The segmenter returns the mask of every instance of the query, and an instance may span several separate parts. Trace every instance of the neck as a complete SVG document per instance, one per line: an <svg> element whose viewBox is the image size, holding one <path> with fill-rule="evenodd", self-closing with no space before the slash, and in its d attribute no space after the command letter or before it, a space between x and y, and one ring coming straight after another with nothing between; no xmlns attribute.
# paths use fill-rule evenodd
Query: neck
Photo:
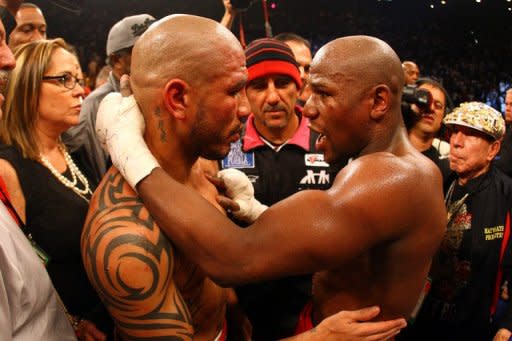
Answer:
<svg viewBox="0 0 512 341"><path fill-rule="evenodd" d="M408 134L409 135L409 139L411 143L418 151L422 152L428 150L432 145L432 144L434 137L432 134L426 133L418 130L414 128L411 128Z"/></svg>
<svg viewBox="0 0 512 341"><path fill-rule="evenodd" d="M298 115L293 114L285 127L271 128L263 124L259 120L253 119L254 125L259 134L268 141L277 146L281 145L293 137L299 126L300 122Z"/></svg>
<svg viewBox="0 0 512 341"><path fill-rule="evenodd" d="M410 152L413 148L407 136L407 132L401 118L396 118L392 122L391 120L386 124L381 124L380 126L373 128L374 132L372 135L371 142L362 149L357 156L357 157L368 154L378 152L387 152L398 155ZM389 132L393 130L393 134Z"/></svg>
<svg viewBox="0 0 512 341"><path fill-rule="evenodd" d="M186 148L179 142L176 134L170 132L167 139L162 139L160 133L150 130L146 130L145 136L144 136L149 149L157 160L163 170L180 183L185 184L190 181L192 172L192 167L198 159L198 157L189 153L187 148Z"/></svg>
<svg viewBox="0 0 512 341"><path fill-rule="evenodd" d="M458 179L457 181L459 185L464 186L471 180L476 178L488 172L490 168L490 164L487 164L486 166L479 170L463 174L458 174Z"/></svg>
<svg viewBox="0 0 512 341"><path fill-rule="evenodd" d="M59 148L60 142L60 133L50 129L46 129L40 126L36 126L36 139L40 154L46 155L53 152Z"/></svg>

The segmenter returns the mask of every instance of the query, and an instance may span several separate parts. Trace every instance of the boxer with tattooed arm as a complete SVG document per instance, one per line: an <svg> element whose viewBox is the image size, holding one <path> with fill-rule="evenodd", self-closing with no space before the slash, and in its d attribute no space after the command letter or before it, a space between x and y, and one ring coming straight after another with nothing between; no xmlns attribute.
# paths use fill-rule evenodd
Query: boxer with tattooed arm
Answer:
<svg viewBox="0 0 512 341"><path fill-rule="evenodd" d="M132 88L143 115L138 118L140 127L146 127L143 139L155 157L148 155L139 159L141 167L158 162L167 173L202 196L211 205L222 211L216 203L217 189L204 177L204 165L199 157L214 159L223 157L229 151L229 143L239 138L241 119L249 114L247 99L243 90L247 77L243 52L236 38L226 29L210 19L176 14L158 21L140 37L133 50L132 69ZM82 237L82 255L90 279L108 308L123 338L127 340L211 340L224 338L226 304L228 292L212 281L197 264L192 262L189 254L174 246L160 229L137 194L116 168L112 168L106 175L92 198L89 213ZM379 340L393 335L405 325L402 319L385 322L359 322L371 319L378 314L379 308L373 307L353 312L344 311L323 322L314 330L293 338L293 340ZM137 105L132 97L127 97L117 109L126 112ZM103 116L101 105L98 120L118 119L114 112ZM137 177L137 166L122 170ZM117 102L116 94L110 94L103 102ZM117 124L134 124L121 119ZM139 152L129 149L130 154ZM215 252L224 252L222 248Z"/></svg>

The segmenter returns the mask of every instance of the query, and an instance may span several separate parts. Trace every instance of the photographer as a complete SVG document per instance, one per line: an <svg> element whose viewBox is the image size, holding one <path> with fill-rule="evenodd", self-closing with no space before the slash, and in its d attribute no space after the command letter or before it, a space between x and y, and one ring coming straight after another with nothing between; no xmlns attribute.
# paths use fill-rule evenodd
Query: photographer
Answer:
<svg viewBox="0 0 512 341"><path fill-rule="evenodd" d="M452 105L451 99L442 85L438 82L429 78L421 78L416 83L416 88L410 87L405 88L403 100L403 112L410 142L418 150L434 162L439 168L445 182L451 173L447 158L441 156L440 152L433 146L434 139L439 136L441 129L444 115L451 109Z"/></svg>

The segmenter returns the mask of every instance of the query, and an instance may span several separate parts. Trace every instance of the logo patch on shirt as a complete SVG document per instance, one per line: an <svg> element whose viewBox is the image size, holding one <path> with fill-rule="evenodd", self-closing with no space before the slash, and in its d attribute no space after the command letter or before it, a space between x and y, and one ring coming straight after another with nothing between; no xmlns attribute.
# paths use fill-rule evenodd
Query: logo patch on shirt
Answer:
<svg viewBox="0 0 512 341"><path fill-rule="evenodd" d="M242 144L241 140L238 141L231 144L231 145L229 154L222 161L222 168L255 168L254 152L248 153L244 153L242 150Z"/></svg>
<svg viewBox="0 0 512 341"><path fill-rule="evenodd" d="M497 239L503 239L505 227L502 225L499 226L484 228L485 241L489 241Z"/></svg>
<svg viewBox="0 0 512 341"><path fill-rule="evenodd" d="M312 170L307 170L307 175L301 179L300 184L317 185L326 185L330 183L330 177L329 173L326 172L326 170L321 170L320 172L316 173Z"/></svg>
<svg viewBox="0 0 512 341"><path fill-rule="evenodd" d="M324 161L324 155L322 154L305 154L305 164L306 166L317 167L329 167L328 163Z"/></svg>

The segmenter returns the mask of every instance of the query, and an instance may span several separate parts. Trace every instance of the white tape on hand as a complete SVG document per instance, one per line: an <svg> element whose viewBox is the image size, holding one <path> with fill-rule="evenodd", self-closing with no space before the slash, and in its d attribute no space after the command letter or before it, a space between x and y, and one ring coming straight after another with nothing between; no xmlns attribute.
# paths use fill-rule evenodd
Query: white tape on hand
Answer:
<svg viewBox="0 0 512 341"><path fill-rule="evenodd" d="M219 172L218 176L223 179L226 186L226 195L233 200L237 202L240 207L240 211L233 211L234 217L245 222L251 223L257 219L268 207L254 198L254 189L248 177L242 172L236 169L224 169Z"/></svg>
<svg viewBox="0 0 512 341"><path fill-rule="evenodd" d="M96 122L96 133L101 144L109 153L113 163L134 190L137 183L151 173L154 168L159 167L159 164L149 150L143 138L145 126L144 119L133 96L122 97L120 93L110 93L101 101L98 111Z"/></svg>

